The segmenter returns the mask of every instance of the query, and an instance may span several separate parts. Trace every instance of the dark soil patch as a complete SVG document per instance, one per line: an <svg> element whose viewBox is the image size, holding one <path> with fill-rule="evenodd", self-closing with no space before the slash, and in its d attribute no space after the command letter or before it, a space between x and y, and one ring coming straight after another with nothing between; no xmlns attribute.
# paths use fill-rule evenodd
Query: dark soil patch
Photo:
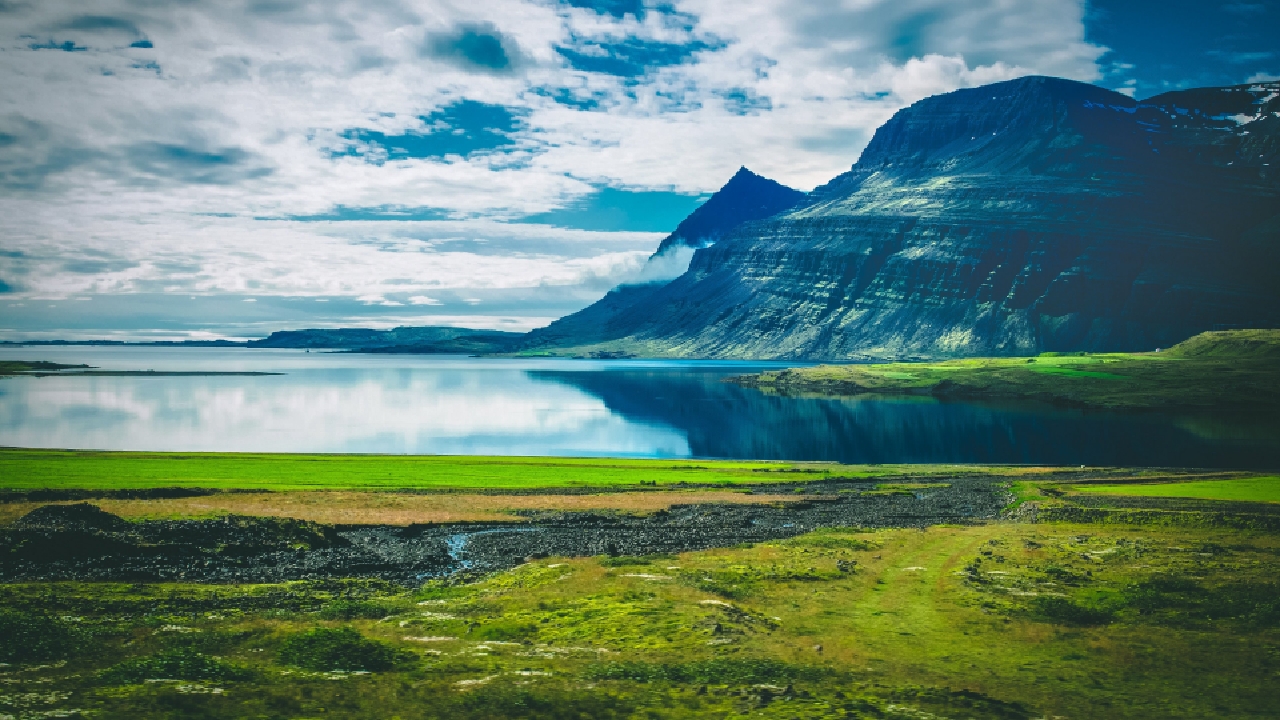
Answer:
<svg viewBox="0 0 1280 720"><path fill-rule="evenodd" d="M802 501L776 505L683 504L646 516L585 512L528 512L528 523L418 525L405 527L331 526L285 519L233 517L213 520L127 522L88 504L41 507L0 532L0 580L99 580L229 582L266 582L333 577L372 577L413 584L428 578L464 571L485 572L517 565L531 557L600 555L641 556L732 546L792 537L820 527L924 527L935 524L977 522L996 518L1010 499L1001 478L952 478L947 487L934 487L901 494L874 494L871 482L840 480L760 487L774 493L803 488L809 495Z"/></svg>

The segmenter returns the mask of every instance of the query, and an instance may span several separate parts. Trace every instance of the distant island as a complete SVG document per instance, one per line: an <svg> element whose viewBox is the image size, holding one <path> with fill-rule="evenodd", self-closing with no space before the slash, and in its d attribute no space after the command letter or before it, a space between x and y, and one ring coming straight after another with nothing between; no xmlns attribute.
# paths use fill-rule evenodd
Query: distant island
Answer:
<svg viewBox="0 0 1280 720"><path fill-rule="evenodd" d="M131 376L157 377L172 376L268 376L285 374L277 372L245 371L170 371L142 370L104 370L84 364L62 364L46 361L22 361L2 360L0 364L0 377L15 376L49 377L56 376Z"/></svg>

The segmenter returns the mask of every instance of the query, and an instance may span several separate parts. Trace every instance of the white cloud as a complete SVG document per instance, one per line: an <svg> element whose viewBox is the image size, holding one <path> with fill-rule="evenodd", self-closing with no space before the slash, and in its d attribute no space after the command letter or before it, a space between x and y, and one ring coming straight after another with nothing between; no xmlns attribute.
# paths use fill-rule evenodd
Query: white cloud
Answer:
<svg viewBox="0 0 1280 720"><path fill-rule="evenodd" d="M637 272L660 235L649 233L588 233L501 222L560 207L591 191L594 184L699 193L717 189L740 164L805 190L848 168L877 127L897 109L928 95L1034 72L1095 80L1100 49L1083 39L1083 0L760 0L749 3L702 0L678 1L679 18L656 11L620 19L543 0L472 0L417 4L392 0L356 0L318 4L156 3L145 0L98 0L88 20L82 2L45 0L0 12L0 250L0 278L19 299L158 292L382 298L374 302L421 305L449 290L577 287L586 298ZM370 162L360 156L331 156L354 128L393 136L423 126L421 119L464 98L510 109L520 124L500 152ZM605 57L607 43L625 44L634 57L684 59L629 78L574 70L557 46ZM427 208L448 220L305 222L280 218L329 214L342 209ZM500 57L437 51L442 41L467 29L492 35ZM558 92L598 104L594 110L555 101Z"/></svg>

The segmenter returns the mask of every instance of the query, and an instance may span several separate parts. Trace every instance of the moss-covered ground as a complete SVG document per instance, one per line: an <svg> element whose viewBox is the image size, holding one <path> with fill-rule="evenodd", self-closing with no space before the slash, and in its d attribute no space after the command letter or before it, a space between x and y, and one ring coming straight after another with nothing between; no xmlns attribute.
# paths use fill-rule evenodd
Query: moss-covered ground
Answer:
<svg viewBox="0 0 1280 720"><path fill-rule="evenodd" d="M738 378L736 382L768 391L841 395L867 393L932 395L957 398L1030 399L1077 406L1120 409L1254 410L1273 413L1280 404L1280 330L1244 330L1204 333L1160 353L1046 353L1036 357L980 358L935 362L821 366L762 373Z"/></svg>
<svg viewBox="0 0 1280 720"><path fill-rule="evenodd" d="M977 526L867 532L827 529L785 541L675 556L546 558L494 575L431 581L415 589L360 579L259 586L80 583L27 583L0 586L1 715L35 718L76 711L99 718L183 717L188 718L525 718L831 718L1260 718L1280 715L1280 590L1276 577L1280 539L1275 534L1211 528L1008 522Z"/></svg>

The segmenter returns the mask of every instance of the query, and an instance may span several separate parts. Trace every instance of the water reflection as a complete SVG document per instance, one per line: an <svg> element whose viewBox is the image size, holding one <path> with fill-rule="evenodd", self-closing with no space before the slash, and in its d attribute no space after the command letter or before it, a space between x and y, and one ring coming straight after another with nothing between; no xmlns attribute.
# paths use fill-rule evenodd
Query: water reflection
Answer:
<svg viewBox="0 0 1280 720"><path fill-rule="evenodd" d="M565 385L531 383L522 367L496 363L468 364L452 358L437 362L380 362L357 356L314 353L300 361L286 353L259 357L249 367L244 363L250 350L228 355L222 364L186 348L179 352L161 348L140 359L156 369L283 369L286 375L263 377L86 377L11 378L0 382L0 444L13 446L156 450L228 450L243 451L656 456L686 457L691 453L683 435L671 428L631 422L608 409L600 399ZM114 355L103 361L101 353L85 361L115 370L130 366Z"/></svg>
<svg viewBox="0 0 1280 720"><path fill-rule="evenodd" d="M990 406L919 399L828 399L775 397L720 382L725 375L758 370L762 363L529 360L481 360L456 357L370 356L282 351L206 349L38 348L2 350L0 357L82 362L109 369L280 371L286 375L255 377L21 377L0 380L0 445L114 449L766 458L882 463L911 462L964 462L1231 467L1280 467L1280 424L1274 421L1089 413L1027 405Z"/></svg>
<svg viewBox="0 0 1280 720"><path fill-rule="evenodd" d="M723 374L695 370L594 373L550 371L531 372L532 376L547 382L572 385L601 399L612 410L634 420L678 428L687 438L693 456L704 457L828 460L852 463L1001 463L1221 467L1280 467L1280 418L1193 417L1072 410L1036 404L986 404L941 402L932 398L868 397L834 399L781 397L723 383Z"/></svg>

